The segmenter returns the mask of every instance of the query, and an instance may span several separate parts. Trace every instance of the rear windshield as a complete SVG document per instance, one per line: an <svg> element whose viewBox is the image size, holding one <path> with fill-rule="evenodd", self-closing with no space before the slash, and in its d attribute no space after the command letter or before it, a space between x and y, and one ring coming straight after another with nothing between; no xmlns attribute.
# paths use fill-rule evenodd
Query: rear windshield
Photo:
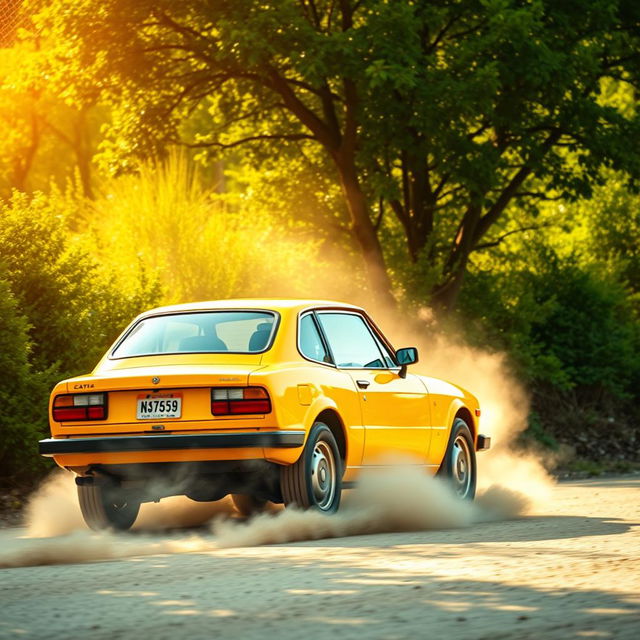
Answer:
<svg viewBox="0 0 640 640"><path fill-rule="evenodd" d="M193 353L257 353L265 351L271 344L276 326L276 316L273 312L253 311L213 311L211 312L188 313L154 316L143 319L134 326L112 352L112 357L119 358L158 354Z"/></svg>

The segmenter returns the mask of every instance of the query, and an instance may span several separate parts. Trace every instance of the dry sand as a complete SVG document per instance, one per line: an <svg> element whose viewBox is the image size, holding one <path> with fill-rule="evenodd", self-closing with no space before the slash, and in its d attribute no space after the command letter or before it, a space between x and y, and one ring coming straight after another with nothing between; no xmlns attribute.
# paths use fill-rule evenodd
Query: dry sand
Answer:
<svg viewBox="0 0 640 640"><path fill-rule="evenodd" d="M640 478L626 478L560 484L553 489L552 499L533 514L515 520L479 523L457 529L375 534L264 546L216 548L214 535L201 531L177 534L131 534L114 542L131 544L130 552L154 553L153 544L166 553L154 555L134 555L106 562L11 568L0 571L0 638L187 638L325 638L334 637L373 638L640 638ZM20 530L0 531L0 553L7 553ZM241 538L242 528L233 525L223 533L231 546L236 531L239 545L258 542ZM185 546L190 539L194 544L191 554Z"/></svg>

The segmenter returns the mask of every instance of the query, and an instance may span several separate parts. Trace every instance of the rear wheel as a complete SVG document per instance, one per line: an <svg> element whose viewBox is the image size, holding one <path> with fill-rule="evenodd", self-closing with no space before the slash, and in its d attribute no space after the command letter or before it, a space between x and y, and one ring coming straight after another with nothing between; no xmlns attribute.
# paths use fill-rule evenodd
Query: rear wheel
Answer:
<svg viewBox="0 0 640 640"><path fill-rule="evenodd" d="M131 500L120 488L107 485L92 484L77 486L80 507L84 520L89 527L94 530L114 529L120 531L129 529L134 523L137 517L140 506L139 501Z"/></svg>
<svg viewBox="0 0 640 640"><path fill-rule="evenodd" d="M301 457L296 463L281 468L281 487L285 506L295 506L304 509L314 508L325 513L333 513L337 511L339 506L342 486L342 465L338 447L334 435L326 424L316 421L311 430Z"/></svg>
<svg viewBox="0 0 640 640"><path fill-rule="evenodd" d="M265 509L266 501L251 495L243 494L232 494L231 497L236 510L243 516L248 517L261 512Z"/></svg>
<svg viewBox="0 0 640 640"><path fill-rule="evenodd" d="M453 425L446 453L440 469L438 475L447 478L455 492L460 498L473 500L476 488L477 470L475 452L471 432L466 422L460 418L456 418Z"/></svg>

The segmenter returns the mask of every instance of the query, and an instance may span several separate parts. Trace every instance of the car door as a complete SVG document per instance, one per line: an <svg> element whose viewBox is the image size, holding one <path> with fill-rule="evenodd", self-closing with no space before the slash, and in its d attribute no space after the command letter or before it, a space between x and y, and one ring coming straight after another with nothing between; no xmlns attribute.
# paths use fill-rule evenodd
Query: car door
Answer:
<svg viewBox="0 0 640 640"><path fill-rule="evenodd" d="M385 347L377 338L365 317L355 312L326 310L317 312L317 318L324 333L334 362L337 367L350 375L358 392L365 434L363 465L375 465L408 460L421 464L425 463L431 435L427 389L417 377L408 374L406 378L399 377L399 371Z"/></svg>

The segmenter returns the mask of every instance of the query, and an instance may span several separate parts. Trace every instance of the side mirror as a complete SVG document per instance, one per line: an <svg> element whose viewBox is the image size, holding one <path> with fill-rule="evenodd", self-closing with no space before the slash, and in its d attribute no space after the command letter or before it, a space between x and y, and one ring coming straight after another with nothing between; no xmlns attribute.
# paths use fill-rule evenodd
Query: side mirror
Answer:
<svg viewBox="0 0 640 640"><path fill-rule="evenodd" d="M407 365L418 362L418 353L417 348L413 347L404 348L398 349L395 354L397 363L400 365L399 377L405 378L407 373Z"/></svg>

